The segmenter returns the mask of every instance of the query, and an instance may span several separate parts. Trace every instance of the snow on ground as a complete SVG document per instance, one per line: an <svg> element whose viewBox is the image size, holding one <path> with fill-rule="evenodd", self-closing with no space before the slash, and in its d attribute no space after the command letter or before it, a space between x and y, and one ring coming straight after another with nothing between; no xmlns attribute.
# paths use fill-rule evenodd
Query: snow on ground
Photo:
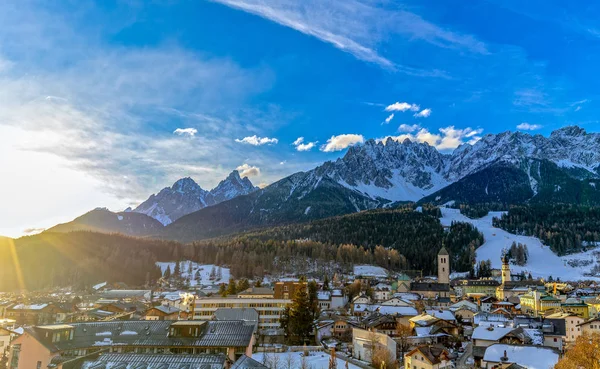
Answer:
<svg viewBox="0 0 600 369"><path fill-rule="evenodd" d="M492 226L492 218L501 216L504 212L491 212L486 216L479 219L471 219L461 214L459 209L441 207L442 214L441 225L450 226L453 221L472 223L484 236L485 242L476 252L478 261L490 259L493 268L501 269L501 259L502 251L509 248L513 242L521 243L527 245L529 256L527 264L522 267L511 264L511 273L516 274L522 272L531 273L534 278L541 277L547 279L550 275L554 278L558 277L562 280L600 279L586 276L583 274L592 267L573 267L569 265L568 260L581 257L585 260L590 258L590 252L562 257L557 256L548 246L544 246L538 238L513 234Z"/></svg>
<svg viewBox="0 0 600 369"><path fill-rule="evenodd" d="M266 366L273 368L280 368L287 367L287 361L290 356L293 363L290 367L295 368L301 368L302 352L286 352L284 353L267 353L266 362L264 357L264 353L253 353L252 358L258 362L266 364ZM306 359L307 367L314 369L328 369L330 356L327 352L310 352ZM346 368L346 362L338 358L337 363L337 368ZM357 366L349 363L348 368L351 369L361 369Z"/></svg>
<svg viewBox="0 0 600 369"><path fill-rule="evenodd" d="M230 269L221 267L221 278L212 280L209 278L213 267L216 273L219 267L215 265L198 264L194 262L187 261L183 261L181 265L181 274L184 279L190 276L190 286L203 285L214 285L229 282L230 274ZM163 275L167 267L170 267L172 274L175 269L175 262L157 262L156 265L160 267ZM200 271L200 280L197 282L195 278L197 271ZM188 270L188 266L191 262L191 276Z"/></svg>
<svg viewBox="0 0 600 369"><path fill-rule="evenodd" d="M387 270L383 268L378 266L368 265L355 265L353 271L355 276L381 277L384 278L388 276Z"/></svg>

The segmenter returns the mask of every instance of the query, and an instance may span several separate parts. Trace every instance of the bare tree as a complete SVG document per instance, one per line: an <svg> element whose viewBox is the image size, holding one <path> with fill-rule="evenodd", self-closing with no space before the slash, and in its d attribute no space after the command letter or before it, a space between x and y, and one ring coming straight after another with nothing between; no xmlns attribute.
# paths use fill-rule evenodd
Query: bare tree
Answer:
<svg viewBox="0 0 600 369"><path fill-rule="evenodd" d="M292 353L293 352L288 352L284 359L284 364L285 369L294 369L295 367L296 361Z"/></svg>

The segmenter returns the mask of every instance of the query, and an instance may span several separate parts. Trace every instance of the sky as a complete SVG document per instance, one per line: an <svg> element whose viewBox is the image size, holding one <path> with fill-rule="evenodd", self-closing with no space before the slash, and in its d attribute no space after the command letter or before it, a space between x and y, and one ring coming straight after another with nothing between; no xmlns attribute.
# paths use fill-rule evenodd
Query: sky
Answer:
<svg viewBox="0 0 600 369"><path fill-rule="evenodd" d="M137 204L182 177L189 176L209 190L235 168L261 186L344 155L345 149L371 138L408 137L450 152L462 143L473 143L485 134L516 130L545 135L562 126L573 124L598 132L600 43L600 4L593 1L567 2L555 0L420 1L354 0L226 0L203 1L71 0L60 1L2 0L0 8L0 234L14 237L36 232L99 207L121 210Z"/></svg>

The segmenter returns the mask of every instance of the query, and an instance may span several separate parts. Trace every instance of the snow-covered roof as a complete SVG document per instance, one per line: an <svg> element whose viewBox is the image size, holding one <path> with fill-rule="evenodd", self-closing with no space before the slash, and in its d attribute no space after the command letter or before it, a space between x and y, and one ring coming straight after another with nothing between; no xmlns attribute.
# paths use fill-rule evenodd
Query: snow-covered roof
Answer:
<svg viewBox="0 0 600 369"><path fill-rule="evenodd" d="M437 318L442 319L448 321L455 321L456 319L454 315L451 311L447 310L437 310L430 309L426 310L426 313Z"/></svg>
<svg viewBox="0 0 600 369"><path fill-rule="evenodd" d="M355 265L353 271L355 276L376 277L380 277L385 278L388 274L387 270L378 266L368 265Z"/></svg>
<svg viewBox="0 0 600 369"><path fill-rule="evenodd" d="M103 282L98 284L97 284L92 287L93 289L97 291L98 290L106 286L107 284L107 282Z"/></svg>
<svg viewBox="0 0 600 369"><path fill-rule="evenodd" d="M514 329L511 327L490 327L484 327L480 326L475 328L472 335L472 339L475 340L475 339L491 341L497 341L499 340L511 332Z"/></svg>
<svg viewBox="0 0 600 369"><path fill-rule="evenodd" d="M544 369L553 368L558 361L559 357L557 353L551 349L537 346L517 346L502 344L495 344L488 347L485 352L483 360L487 362L502 362L515 363L530 369ZM506 360L502 360L506 351Z"/></svg>
<svg viewBox="0 0 600 369"><path fill-rule="evenodd" d="M318 300L326 301L330 300L331 296L331 292L329 291L318 291L317 294Z"/></svg>
<svg viewBox="0 0 600 369"><path fill-rule="evenodd" d="M380 305L379 308L379 312L382 314L398 315L407 316L414 316L418 315L418 311L413 307L407 306L384 306Z"/></svg>
<svg viewBox="0 0 600 369"><path fill-rule="evenodd" d="M32 304L28 305L24 304L18 304L12 307L11 309L14 310L41 310L47 307L49 305L45 303L43 304Z"/></svg>

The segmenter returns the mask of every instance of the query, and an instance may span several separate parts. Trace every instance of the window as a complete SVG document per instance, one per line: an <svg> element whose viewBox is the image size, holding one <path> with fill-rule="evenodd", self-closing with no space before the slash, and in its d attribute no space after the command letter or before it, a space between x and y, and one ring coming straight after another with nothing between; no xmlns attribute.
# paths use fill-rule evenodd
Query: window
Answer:
<svg viewBox="0 0 600 369"><path fill-rule="evenodd" d="M41 369L42 362L41 361L37 361L36 369Z"/></svg>

